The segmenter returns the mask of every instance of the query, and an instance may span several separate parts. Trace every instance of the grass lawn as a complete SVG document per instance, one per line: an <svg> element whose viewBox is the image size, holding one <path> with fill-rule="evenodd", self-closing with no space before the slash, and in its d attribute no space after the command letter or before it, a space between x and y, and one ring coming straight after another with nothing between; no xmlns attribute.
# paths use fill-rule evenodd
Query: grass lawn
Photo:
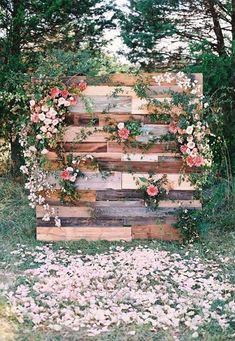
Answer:
<svg viewBox="0 0 235 341"><path fill-rule="evenodd" d="M9 340L36 340L40 341L53 340L121 340L212 340L235 340L235 271L234 254L235 229L227 233L212 230L198 243L185 245L155 241L113 242L65 242L51 244L35 241L35 218L34 211L28 207L27 197L20 185L2 177L0 181L0 239L1 243L0 264L0 341Z"/></svg>

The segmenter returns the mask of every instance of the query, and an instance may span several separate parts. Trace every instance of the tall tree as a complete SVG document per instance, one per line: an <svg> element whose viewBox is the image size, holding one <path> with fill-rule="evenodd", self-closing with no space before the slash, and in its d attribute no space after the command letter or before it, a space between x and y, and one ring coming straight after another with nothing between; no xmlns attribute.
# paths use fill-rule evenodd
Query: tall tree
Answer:
<svg viewBox="0 0 235 341"><path fill-rule="evenodd" d="M232 25L232 18L234 18L234 7L229 0L128 0L128 12L120 14L121 35L128 48L128 57L133 62L139 61L143 67L151 67L155 64L160 62L162 66L168 62L176 64L190 60L190 44L195 43L216 53L221 56L231 54Z"/></svg>
<svg viewBox="0 0 235 341"><path fill-rule="evenodd" d="M88 0L86 1L80 0L0 0L0 54L1 62L10 65L10 69L14 68L14 64L18 68L17 61L24 57L24 66L28 59L49 46L73 49L78 49L85 44L94 49L98 48L103 44L102 35L103 31L107 28L114 27L113 19L114 15L112 2L105 2L102 0ZM105 15L109 12L110 16Z"/></svg>

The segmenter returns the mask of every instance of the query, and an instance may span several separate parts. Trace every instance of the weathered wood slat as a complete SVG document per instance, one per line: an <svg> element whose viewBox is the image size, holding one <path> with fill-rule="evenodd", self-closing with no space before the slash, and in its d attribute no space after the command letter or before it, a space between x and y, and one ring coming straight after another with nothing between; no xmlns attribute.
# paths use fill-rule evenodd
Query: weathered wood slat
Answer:
<svg viewBox="0 0 235 341"><path fill-rule="evenodd" d="M131 113L131 106L132 98L129 96L119 96L115 97L99 96L95 96L91 95L93 96L89 96L89 99L92 104L92 108L93 112L97 113L108 112L112 113L113 112L127 113ZM77 104L71 107L71 112L80 113L86 113L86 108L85 104L81 101L78 101ZM99 91L99 88L98 90L95 91Z"/></svg>
<svg viewBox="0 0 235 341"><path fill-rule="evenodd" d="M106 240L111 241L120 240L131 241L132 237L131 236L131 227L101 227L103 228L95 227L87 227L83 228L71 227L62 228L52 227L43 227L37 226L37 239L43 241L54 241L77 240L83 239L90 240Z"/></svg>
<svg viewBox="0 0 235 341"><path fill-rule="evenodd" d="M116 142L108 141L107 144L107 149L108 153L113 152L117 152L136 153L140 153L142 152L143 154L154 153L173 152L175 148L176 148L175 143L159 143L155 144L150 148L147 150L143 150L136 148L132 148L128 147L128 149L124 144L120 144Z"/></svg>
<svg viewBox="0 0 235 341"><path fill-rule="evenodd" d="M63 217L91 217L92 215L92 208L84 206L85 207L71 206L57 206L55 205L54 207L56 215L62 218ZM36 209L36 214L37 218L42 218L44 215L44 211L42 207L41 206L37 206Z"/></svg>
<svg viewBox="0 0 235 341"><path fill-rule="evenodd" d="M96 191L96 199L97 201L101 201L110 200L108 201L117 200L134 200L143 198L143 193L139 190L132 190L126 189L118 190L109 189L105 190L100 190ZM168 192L165 196L166 199L171 200L193 200L194 192L195 191L190 191L186 190L186 191L179 190L175 191L173 190Z"/></svg>
<svg viewBox="0 0 235 341"><path fill-rule="evenodd" d="M92 202L96 201L96 191L84 191L80 190L78 191L79 195L79 200L75 203L73 204L79 204L85 202ZM58 205L60 202L60 192L59 190L55 190L55 191L49 193L45 193L41 192L40 194L47 197L47 202L52 205ZM66 203L63 205L67 205Z"/></svg>
<svg viewBox="0 0 235 341"><path fill-rule="evenodd" d="M64 143L63 146L65 152L76 152L91 153L93 152L98 153L107 152L107 142L85 142L81 143Z"/></svg>
<svg viewBox="0 0 235 341"><path fill-rule="evenodd" d="M111 172L113 173L106 177L104 175L104 177L98 172L86 172L85 175L85 181L84 178L79 178L76 183L76 187L81 190L96 190L112 188L113 189L121 189L121 181L122 181L120 172Z"/></svg>
<svg viewBox="0 0 235 341"><path fill-rule="evenodd" d="M178 174L168 174L167 177L169 184L169 190L190 190L190 191L194 190L194 186L191 184L189 180L180 180L182 175ZM146 173L136 173L133 178L133 174L126 173L122 173L122 189L138 189L138 185L136 184L136 180L140 177L144 177L148 178L150 174ZM160 173L156 175L153 178L158 179L162 178L163 174L164 173Z"/></svg>
<svg viewBox="0 0 235 341"><path fill-rule="evenodd" d="M133 226L132 229L132 238L135 239L153 239L179 241L182 239L178 230L171 225L169 224L161 224L157 225L153 225Z"/></svg>
<svg viewBox="0 0 235 341"><path fill-rule="evenodd" d="M114 161L104 160L100 159L99 163L100 169L104 170L124 172L143 172L158 173L173 174L181 172L183 168L183 160L173 161L167 161L155 162L141 161L143 162L135 161L118 161L112 160ZM189 167L184 168L186 174L191 173L195 173L199 171Z"/></svg>
<svg viewBox="0 0 235 341"><path fill-rule="evenodd" d="M82 138L82 142L106 142L108 138L109 137L107 133L103 132L102 130L98 130L95 128L79 127L73 126L69 126L65 131L63 138L64 143L65 142L70 142L75 143L80 141L81 144L81 136L85 136Z"/></svg>
<svg viewBox="0 0 235 341"><path fill-rule="evenodd" d="M81 217L61 217L61 222L63 227L77 226L77 228L84 227L104 227L108 226L113 227L128 226L126 227L137 226L149 225L160 224L174 224L176 221L176 216L172 215L164 215L166 216L156 217L147 216L145 217L100 217L99 219L95 218ZM37 218L37 226L46 227L53 227L55 224L53 218L49 221L43 221L42 218Z"/></svg>

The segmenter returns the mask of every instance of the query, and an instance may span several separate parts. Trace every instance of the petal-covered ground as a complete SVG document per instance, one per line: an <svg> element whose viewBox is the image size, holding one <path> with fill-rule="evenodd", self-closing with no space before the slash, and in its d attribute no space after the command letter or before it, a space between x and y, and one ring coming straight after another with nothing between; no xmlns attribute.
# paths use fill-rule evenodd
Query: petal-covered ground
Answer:
<svg viewBox="0 0 235 341"><path fill-rule="evenodd" d="M44 328L59 331L65 328L74 331L87 330L88 335L95 335L109 330L115 326L150 324L152 331L168 330L177 338L181 330L189 329L196 339L201 328L206 324L213 323L223 330L229 330L232 338L232 328L235 322L235 287L223 274L221 264L233 261L221 256L218 262L207 260L171 252L141 247L137 247L126 250L121 247L112 248L104 254L88 255L67 253L65 249L54 251L51 246L38 247L32 252L22 248L14 252L19 254L24 258L31 259L30 268L24 271L14 288L7 289L5 293L15 314L20 322L32 321L34 328Z"/></svg>

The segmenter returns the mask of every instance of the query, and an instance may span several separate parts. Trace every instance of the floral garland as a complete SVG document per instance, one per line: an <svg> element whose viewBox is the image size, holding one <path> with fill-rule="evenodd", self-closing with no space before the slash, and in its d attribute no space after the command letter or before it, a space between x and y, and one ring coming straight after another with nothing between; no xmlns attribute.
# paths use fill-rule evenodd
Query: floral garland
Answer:
<svg viewBox="0 0 235 341"><path fill-rule="evenodd" d="M172 83L174 80L178 86L189 92L189 97L192 97L192 100L186 108L179 103L175 104L174 99L169 107L169 104L162 105L166 108L163 109L164 113L161 112L161 118L165 117L166 122L169 123L169 132L171 135L170 139L175 141L178 145L178 149L181 153L184 164L190 167L211 167L212 163L212 153L210 149L209 142L211 134L208 124L205 117L204 112L200 103L195 104L196 95L200 94L201 88L197 81L186 76L183 72L180 72L175 75L168 73L153 77L153 78L159 86L164 82ZM165 137L166 141L169 138Z"/></svg>
<svg viewBox="0 0 235 341"><path fill-rule="evenodd" d="M45 84L40 81L36 82L37 87L35 93L33 94L29 104L30 110L30 115L26 117L20 128L20 143L23 148L23 152L25 163L21 168L22 173L28 177L24 187L30 192L28 198L30 202L30 206L34 208L38 205L42 205L45 213L42 220L49 221L51 217L54 217L56 226L60 228L61 224L59 217L55 215L55 211L46 201L46 196L53 192L56 185L52 180L48 171L45 170L45 166L48 162L46 156L51 148L55 148L61 139L65 125L65 120L69 112L69 107L76 104L77 100L64 85L62 90L56 86L51 87L51 84ZM86 84L83 80L72 90L80 96L82 91L86 89ZM68 186L64 181L62 192L66 192ZM75 170L73 174L75 181L78 174Z"/></svg>

